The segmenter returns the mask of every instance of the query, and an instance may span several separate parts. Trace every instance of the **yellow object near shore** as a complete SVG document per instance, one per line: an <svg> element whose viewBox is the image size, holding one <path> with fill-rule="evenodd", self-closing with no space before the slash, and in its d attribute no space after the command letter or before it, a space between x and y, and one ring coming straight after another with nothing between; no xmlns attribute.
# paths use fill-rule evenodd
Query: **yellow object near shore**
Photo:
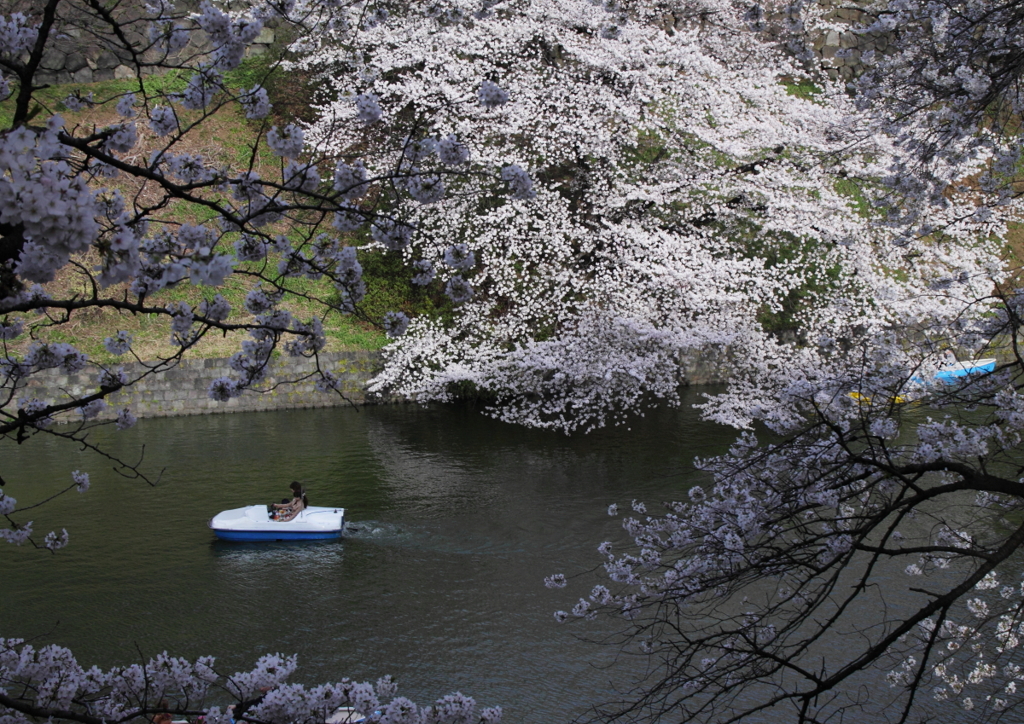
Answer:
<svg viewBox="0 0 1024 724"><path fill-rule="evenodd" d="M847 396L862 403L869 404L872 402L872 398L869 396L856 391L850 391ZM898 404L903 404L910 401L902 395L897 395L889 399L890 402Z"/></svg>
<svg viewBox="0 0 1024 724"><path fill-rule="evenodd" d="M911 377L910 384L915 388L923 388L934 383L942 383L947 385L958 384L971 375L994 372L997 361L994 357L961 361L954 360L947 363L935 373L932 382L926 382L919 377ZM853 399L863 403L871 404L871 397L857 391L852 391L847 394ZM896 395L888 400L893 403L901 404L911 401L901 395Z"/></svg>

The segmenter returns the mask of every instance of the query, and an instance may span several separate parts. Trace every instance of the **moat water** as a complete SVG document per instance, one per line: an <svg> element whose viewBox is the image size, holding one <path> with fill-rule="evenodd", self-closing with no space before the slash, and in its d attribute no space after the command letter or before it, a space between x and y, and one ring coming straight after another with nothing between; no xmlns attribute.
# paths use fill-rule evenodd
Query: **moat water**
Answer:
<svg viewBox="0 0 1024 724"><path fill-rule="evenodd" d="M143 420L132 431L96 430L89 441L132 463L145 451L141 468L159 480L155 486L118 476L110 461L52 438L0 446L7 489L22 504L41 501L71 483L71 470L89 471L93 486L84 495L71 491L33 512L36 531L67 528L72 544L57 555L5 545L0 551L0 634L69 646L85 666L129 664L165 651L178 656L215 655L221 671L241 671L266 652L296 653L300 663L293 679L310 685L345 677L369 681L391 673L402 694L424 704L455 690L474 696L481 705L502 705L507 723L535 724L571 721L595 703L615 697L615 681L626 681L642 662L594 642L610 630L607 624L558 625L552 614L584 591L546 590L542 579L553 572L586 576L602 561L595 548L604 540L622 540L621 522L605 513L609 504L678 499L703 477L692 468L693 458L725 451L735 432L701 422L692 407L701 393L691 392L680 409L655 411L627 426L578 436L521 429L491 420L471 410L406 406L277 412ZM205 523L216 511L282 499L292 479L303 481L313 504L346 507L349 532L340 542L233 544L216 541Z"/></svg>

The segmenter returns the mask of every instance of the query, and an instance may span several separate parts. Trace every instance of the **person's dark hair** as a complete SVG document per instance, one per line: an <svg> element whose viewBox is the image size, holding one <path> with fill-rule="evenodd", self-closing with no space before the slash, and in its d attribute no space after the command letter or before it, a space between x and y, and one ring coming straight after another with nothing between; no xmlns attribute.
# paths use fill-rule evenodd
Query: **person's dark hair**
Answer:
<svg viewBox="0 0 1024 724"><path fill-rule="evenodd" d="M294 497L300 497L303 503L303 507L309 507L309 502L303 486L297 481L293 481L290 486L290 487L294 494Z"/></svg>

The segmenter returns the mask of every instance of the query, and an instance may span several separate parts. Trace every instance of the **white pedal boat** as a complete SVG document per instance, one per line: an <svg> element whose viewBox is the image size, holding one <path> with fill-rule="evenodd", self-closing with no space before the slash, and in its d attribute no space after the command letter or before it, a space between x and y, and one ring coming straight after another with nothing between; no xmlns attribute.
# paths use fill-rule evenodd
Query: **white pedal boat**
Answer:
<svg viewBox="0 0 1024 724"><path fill-rule="evenodd" d="M251 505L246 507L224 511L213 517L208 524L219 539L234 541L278 541L328 539L341 537L344 529L344 508L309 507L300 512L296 517L288 521L276 521L271 519L266 505Z"/></svg>

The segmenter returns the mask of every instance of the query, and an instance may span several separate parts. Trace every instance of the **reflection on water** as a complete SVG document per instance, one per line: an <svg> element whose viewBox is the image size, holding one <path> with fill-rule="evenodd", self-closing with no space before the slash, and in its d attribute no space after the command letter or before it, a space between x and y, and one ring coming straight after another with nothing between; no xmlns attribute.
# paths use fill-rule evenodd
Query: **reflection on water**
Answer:
<svg viewBox="0 0 1024 724"><path fill-rule="evenodd" d="M348 676L366 681L391 672L404 694L422 702L459 689L486 705L502 704L509 722L562 722L609 695L612 672L591 665L611 663L615 652L577 640L578 629L556 625L551 612L568 602L542 585L545 574L588 570L598 563L596 545L619 534L618 522L604 514L608 503L679 498L700 478L690 468L691 459L726 449L732 432L700 423L691 409L657 412L625 428L576 437L513 428L464 410L384 407L224 415L144 421L128 433L98 432L93 441L133 460L145 444L147 470L166 470L155 488L116 476L105 461L47 440L0 448L10 492L23 503L42 499L70 482L70 470L89 470L94 486L84 496L73 492L37 511L36 530L67 527L73 545L55 557L9 547L0 550L0 635L34 637L72 647L86 666L122 664L166 650L180 656L215 655L225 670L249 666L265 652L299 653L297 680L312 683ZM205 522L218 511L281 499L293 478L305 483L313 505L344 505L349 532L344 541L231 543L215 541Z"/></svg>
<svg viewBox="0 0 1024 724"><path fill-rule="evenodd" d="M284 566L301 573L320 567L339 563L344 558L344 542L337 540L289 541L257 543L233 543L216 540L211 543L212 552L220 572L224 574L234 573L241 575L258 568L264 570L269 567Z"/></svg>

